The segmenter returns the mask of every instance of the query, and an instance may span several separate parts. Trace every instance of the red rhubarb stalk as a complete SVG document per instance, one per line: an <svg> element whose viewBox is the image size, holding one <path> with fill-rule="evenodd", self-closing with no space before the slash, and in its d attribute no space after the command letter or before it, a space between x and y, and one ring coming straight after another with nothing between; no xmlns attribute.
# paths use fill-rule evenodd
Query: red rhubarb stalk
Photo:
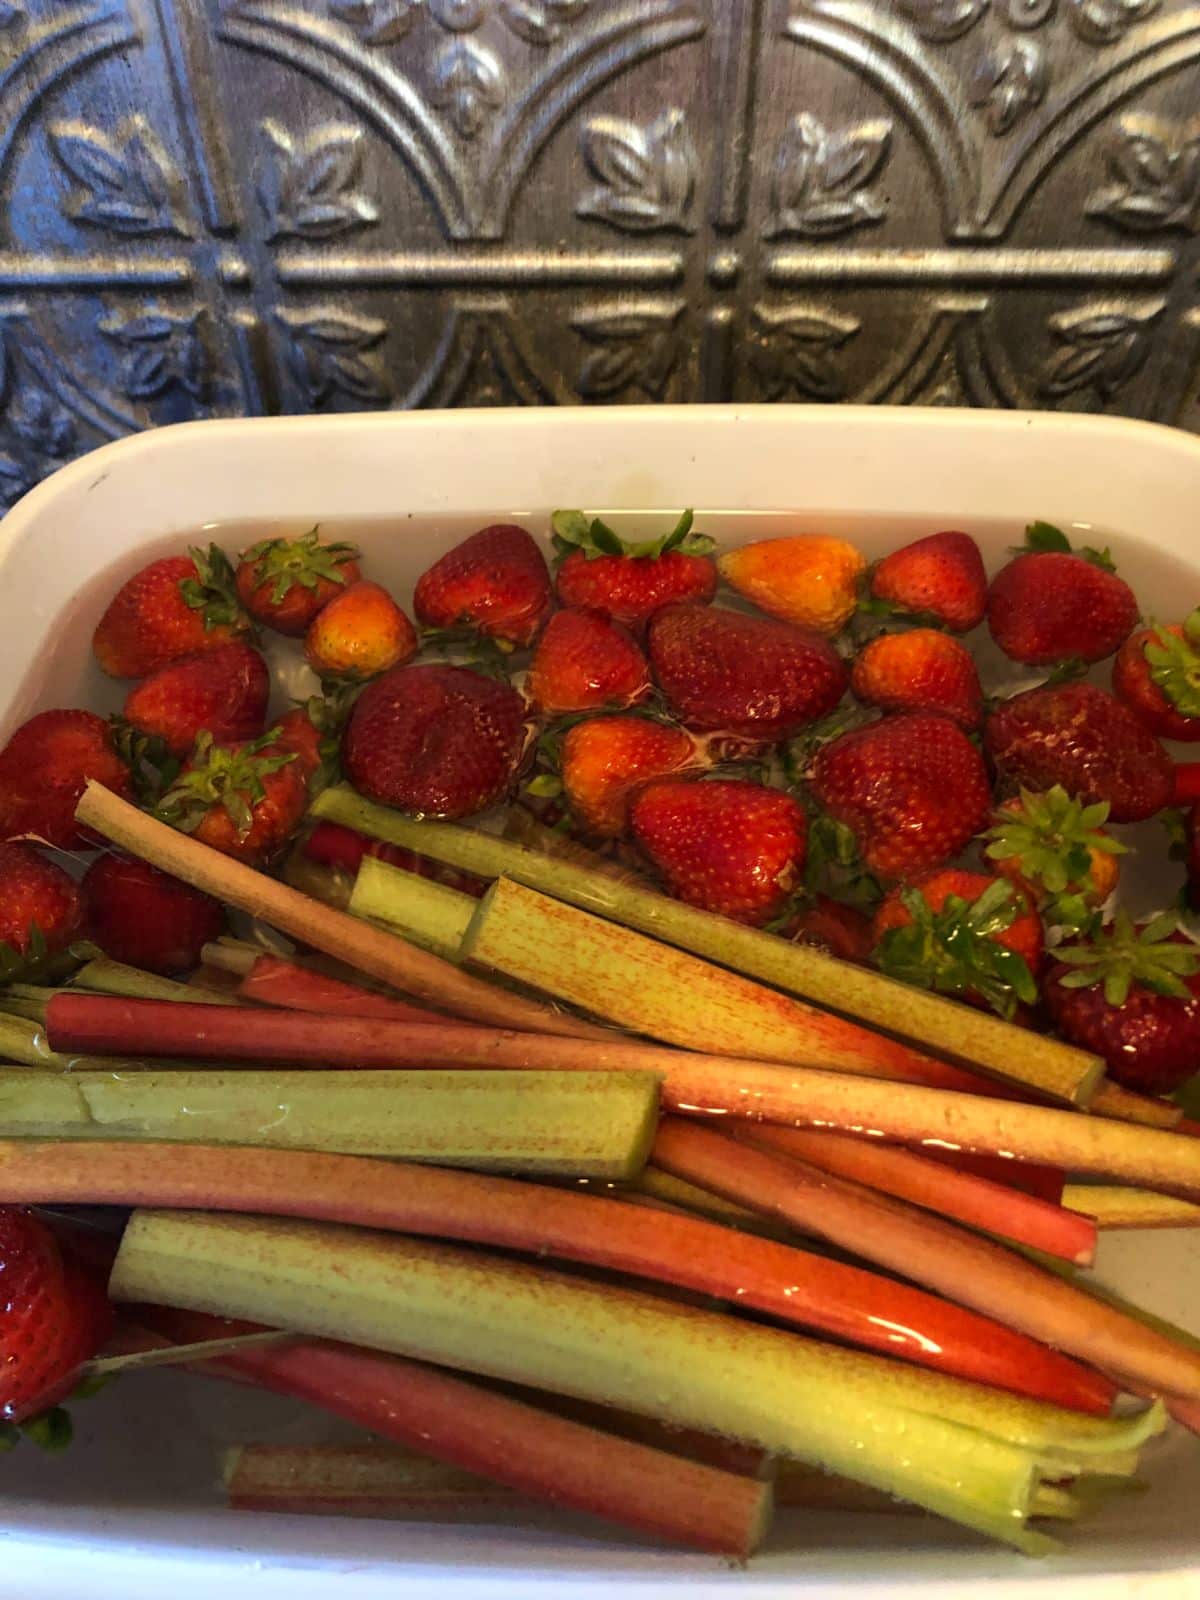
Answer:
<svg viewBox="0 0 1200 1600"><path fill-rule="evenodd" d="M457 1240L572 1261L714 1296L882 1353L1077 1410L1106 1412L1115 1396L1114 1388L1096 1374L1008 1328L918 1290L790 1246L682 1215L648 1211L619 1200L431 1167L302 1152L225 1147L89 1143L64 1155L62 1145L20 1141L0 1144L0 1198L7 1201L110 1204L267 1213Z"/></svg>
<svg viewBox="0 0 1200 1600"><path fill-rule="evenodd" d="M300 1340L285 1346L243 1350L212 1364L213 1371L316 1406L370 1431L549 1504L583 1511L683 1546L745 1558L761 1540L771 1515L771 1487L762 1481L730 1473L581 1424L420 1363L342 1345ZM223 1336L231 1325L216 1317L153 1311L150 1318L177 1342Z"/></svg>
<svg viewBox="0 0 1200 1600"><path fill-rule="evenodd" d="M264 954L258 957L237 988L238 997L275 1008L342 1017L369 1017L421 1025L446 1022L443 1015L311 970L270 954Z"/></svg>
<svg viewBox="0 0 1200 1600"><path fill-rule="evenodd" d="M966 1225L1037 1248L1078 1265L1090 1265L1095 1254L1096 1226L1087 1215L1039 1200L966 1172L956 1171L915 1152L875 1141L818 1131L761 1126L754 1131L755 1142L786 1155L793 1155L821 1170L850 1179Z"/></svg>
<svg viewBox="0 0 1200 1600"><path fill-rule="evenodd" d="M451 1023L443 1027L360 1020L252 1012L245 1008L192 1007L59 994L48 1005L50 1040L106 1038L112 1050L120 1039L135 1039L146 1052L152 1026L160 1055L187 1056L201 1052L222 1060L218 1040L230 1040L228 1060L261 1059L332 1065L550 1070L638 1070L659 1073L664 1106L690 1114L710 1114L855 1133L867 1131L896 1142L1004 1154L1015 1159L1112 1177L1150 1188L1200 1194L1200 1144L1175 1134L1061 1110L843 1074L675 1050L610 1035L578 1040Z"/></svg>
<svg viewBox="0 0 1200 1600"><path fill-rule="evenodd" d="M783 1157L680 1119L666 1118L661 1125L651 1159L657 1165L920 1282L924 1285L1151 1392L1200 1401L1200 1354L1080 1292L1076 1287L1004 1248L940 1218L789 1157Z"/></svg>
<svg viewBox="0 0 1200 1600"><path fill-rule="evenodd" d="M1066 1175L1062 1168L1028 1163L1011 1158L952 1149L942 1151L930 1142L921 1147L920 1153L927 1159L952 1168L1034 1196L1055 1205L1061 1204Z"/></svg>

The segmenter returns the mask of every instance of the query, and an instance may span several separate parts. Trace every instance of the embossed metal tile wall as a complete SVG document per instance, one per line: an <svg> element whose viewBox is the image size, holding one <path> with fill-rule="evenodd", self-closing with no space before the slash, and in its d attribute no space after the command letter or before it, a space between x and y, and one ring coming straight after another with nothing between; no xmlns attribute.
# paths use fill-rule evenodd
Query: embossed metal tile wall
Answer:
<svg viewBox="0 0 1200 1600"><path fill-rule="evenodd" d="M1120 411L1200 428L1200 6L1154 0L332 0L0 0L0 145L6 233L0 252L0 492L10 500L65 457L138 427L200 415L395 406L746 399L1012 405Z"/></svg>

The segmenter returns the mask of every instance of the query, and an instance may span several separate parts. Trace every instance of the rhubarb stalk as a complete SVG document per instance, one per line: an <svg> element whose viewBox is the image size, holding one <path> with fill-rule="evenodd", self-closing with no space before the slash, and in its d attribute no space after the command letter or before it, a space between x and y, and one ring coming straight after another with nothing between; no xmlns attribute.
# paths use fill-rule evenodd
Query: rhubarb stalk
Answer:
<svg viewBox="0 0 1200 1600"><path fill-rule="evenodd" d="M463 955L472 962L557 996L609 1021L675 1045L752 1056L765 1060L966 1090L984 1088L979 1078L829 1013L812 1008L738 974L502 878L481 899L463 944Z"/></svg>
<svg viewBox="0 0 1200 1600"><path fill-rule="evenodd" d="M970 1067L1058 1099L1086 1105L1102 1074L1097 1058L1053 1039L1027 1031L941 996L898 983L871 970L685 904L649 889L475 830L450 824L419 822L368 801L343 786L327 789L315 802L315 814L489 878L505 877L657 938L866 1025L883 1029Z"/></svg>
<svg viewBox="0 0 1200 1600"><path fill-rule="evenodd" d="M1200 1354L1081 1294L1074 1286L987 1239L790 1157L784 1157L682 1120L669 1118L661 1123L653 1154L655 1164L919 1282L1095 1366L1158 1393L1200 1400Z"/></svg>
<svg viewBox="0 0 1200 1600"><path fill-rule="evenodd" d="M408 939L449 959L456 960L477 903L472 896L366 855L361 863L347 909L352 915L387 925Z"/></svg>
<svg viewBox="0 0 1200 1600"><path fill-rule="evenodd" d="M880 1357L811 1342L797 1335L474 1251L326 1225L180 1212L136 1212L126 1231L109 1286L114 1299L154 1302L243 1317L319 1337L333 1336L420 1359L645 1413L664 1421L720 1432L845 1474L1033 1553L1049 1546L1026 1525L1040 1483L1132 1466L1138 1446L1162 1424L1155 1409L1128 1421L1087 1417L936 1374L908 1370Z"/></svg>
<svg viewBox="0 0 1200 1600"><path fill-rule="evenodd" d="M1200 1142L1174 1133L1093 1118L1062 1110L850 1075L781 1066L737 1057L711 1056L638 1043L610 1034L599 1040L571 1040L450 1023L424 1026L364 1018L355 1025L351 1049L344 1019L301 1018L317 1031L305 1033L305 1059L357 1066L368 1060L379 1066L578 1071L644 1071L660 1075L663 1106L682 1113L813 1127L859 1135L869 1133L903 1144L928 1145L931 1156L956 1158L963 1152L1002 1153L1005 1164L1037 1163L1200 1196ZM239 1035L250 1039L269 1022L267 1013L237 1011ZM172 1007L179 1030L211 1025L215 1013L193 1020L182 1007Z"/></svg>
<svg viewBox="0 0 1200 1600"><path fill-rule="evenodd" d="M772 1498L769 1484L694 1461L563 1417L420 1363L341 1345L299 1341L286 1346L244 1351L198 1368L302 1401L470 1473L479 1474L530 1498L597 1516L642 1533L688 1547L744 1558L759 1544L769 1524ZM166 1315L185 1339L221 1332L222 1325L212 1319Z"/></svg>
<svg viewBox="0 0 1200 1600"><path fill-rule="evenodd" d="M174 1071L80 1072L61 1077L17 1071L0 1074L0 1137L123 1140L235 1145L380 1156L490 1170L625 1180L641 1169L654 1133L658 1105L657 1082L651 1073L591 1074L409 1071L409 1072Z"/></svg>
<svg viewBox="0 0 1200 1600"><path fill-rule="evenodd" d="M511 1490L492 1481L422 1455L382 1445L340 1445L292 1446L250 1444L227 1451L222 1463L222 1478L231 1509L301 1514L424 1519L462 1518L480 1520L490 1510L519 1511L525 1502Z"/></svg>
<svg viewBox="0 0 1200 1600"><path fill-rule="evenodd" d="M241 999L276 1008L348 1018L367 1017L417 1024L446 1021L442 1015L381 993L375 992L311 970L265 952L256 958L238 986L237 993Z"/></svg>
<svg viewBox="0 0 1200 1600"><path fill-rule="evenodd" d="M1092 1220L1099 1229L1200 1228L1200 1206L1177 1197L1141 1189L1102 1185L1068 1184L1064 1189L1063 1206Z"/></svg>
<svg viewBox="0 0 1200 1600"><path fill-rule="evenodd" d="M1078 1265L1089 1265L1095 1256L1096 1224L1076 1213L1087 1208L1053 1205L988 1180L934 1162L919 1153L875 1141L822 1131L758 1126L752 1134L756 1143L785 1155L792 1155L823 1171L839 1175L974 1228L1032 1246Z"/></svg>
<svg viewBox="0 0 1200 1600"><path fill-rule="evenodd" d="M595 1029L553 1009L488 985L426 951L315 900L148 816L98 783L90 781L77 807L78 820L118 846L225 902L433 1006L477 1021L568 1036L595 1036Z"/></svg>
<svg viewBox="0 0 1200 1600"><path fill-rule="evenodd" d="M74 987L92 992L127 998L169 1001L173 1000L227 1006L237 1003L232 997L206 990L198 991L195 987L106 958L98 958L84 965L75 976Z"/></svg>
<svg viewBox="0 0 1200 1600"><path fill-rule="evenodd" d="M1000 1325L925 1293L795 1247L729 1230L698 1218L645 1211L624 1201L473 1174L291 1151L96 1143L71 1152L60 1144L0 1143L0 1201L145 1205L274 1214L452 1239L588 1265L699 1292L908 1361L1076 1409L1104 1413L1113 1403L1115 1388L1100 1376Z"/></svg>

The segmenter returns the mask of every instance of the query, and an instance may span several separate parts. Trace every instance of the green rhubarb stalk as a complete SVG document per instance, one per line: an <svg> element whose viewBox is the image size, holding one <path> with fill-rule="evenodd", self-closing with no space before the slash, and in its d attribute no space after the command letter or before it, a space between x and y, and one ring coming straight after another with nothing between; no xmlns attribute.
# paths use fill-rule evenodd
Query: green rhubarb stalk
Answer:
<svg viewBox="0 0 1200 1600"><path fill-rule="evenodd" d="M1086 1106L1102 1075L1102 1063L1090 1054L927 991L915 989L860 966L841 961L812 946L798 944L679 902L649 889L528 848L515 842L453 824L419 822L369 801L344 786L327 789L315 802L314 814L421 853L485 878L504 876L662 940L869 1026L884 1029L931 1051L1007 1081L1017 1082L1055 1098Z"/></svg>
<svg viewBox="0 0 1200 1600"><path fill-rule="evenodd" d="M0 1016L0 1061L17 1063L25 1067L39 1068L59 1072L68 1070L72 1065L72 1060L51 1050L40 1022L18 1014L3 1012Z"/></svg>
<svg viewBox="0 0 1200 1600"><path fill-rule="evenodd" d="M1149 1190L1119 1186L1068 1183L1064 1186L1062 1205L1067 1209L1093 1219L1099 1229L1151 1229L1200 1227L1200 1205L1181 1198Z"/></svg>
<svg viewBox="0 0 1200 1600"><path fill-rule="evenodd" d="M294 1331L355 1343L713 1431L827 1468L898 1496L1033 1554L1054 1547L1026 1525L1042 1483L1112 1471L1163 1427L1161 1407L1123 1421L1085 1417L939 1375L908 1373L886 1359L816 1343L790 1333L487 1254L333 1226L184 1212L135 1212L113 1268L110 1291L117 1301L141 1301L254 1319Z"/></svg>
<svg viewBox="0 0 1200 1600"><path fill-rule="evenodd" d="M923 1083L949 1072L958 1088L958 1070L913 1054L907 1047L805 1005L735 973L504 878L495 882L478 904L461 948L466 960L538 989L625 1028L684 1048L881 1077L915 1077Z"/></svg>
<svg viewBox="0 0 1200 1600"><path fill-rule="evenodd" d="M100 958L87 963L76 975L73 986L93 992L132 999L171 1000L219 1005L234 1005L238 1003L234 997L150 973L107 958Z"/></svg>
<svg viewBox="0 0 1200 1600"><path fill-rule="evenodd" d="M309 1514L428 1518L450 1515L476 1518L492 1509L528 1512L531 1502L513 1490L455 1466L393 1446L372 1444L299 1446L252 1444L232 1448L222 1459L222 1479L232 1509Z"/></svg>
<svg viewBox="0 0 1200 1600"><path fill-rule="evenodd" d="M472 896L368 856L362 860L347 909L352 915L384 925L435 954L458 960L461 945L478 902Z"/></svg>
<svg viewBox="0 0 1200 1600"><path fill-rule="evenodd" d="M5 1015L15 1018L22 1018L44 1026L46 1009L49 999L61 991L57 988L20 984L11 984L3 990L2 998Z"/></svg>
<svg viewBox="0 0 1200 1600"><path fill-rule="evenodd" d="M286 1148L396 1158L485 1170L628 1180L644 1165L657 1122L658 1081L654 1073L582 1073L482 1071L175 1071L76 1072L64 1077L18 1071L0 1073L0 1137L141 1140Z"/></svg>

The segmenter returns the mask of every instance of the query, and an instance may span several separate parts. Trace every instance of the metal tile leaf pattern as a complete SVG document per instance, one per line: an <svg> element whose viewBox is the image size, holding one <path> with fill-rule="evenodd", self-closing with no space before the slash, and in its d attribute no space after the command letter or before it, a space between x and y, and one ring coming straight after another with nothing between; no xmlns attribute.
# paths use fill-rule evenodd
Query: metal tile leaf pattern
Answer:
<svg viewBox="0 0 1200 1600"><path fill-rule="evenodd" d="M1200 0L187 0L0 0L0 150L5 238L0 250L0 501L9 502L67 457L139 428L205 415L387 407L792 399L1106 410L1200 427Z"/></svg>

